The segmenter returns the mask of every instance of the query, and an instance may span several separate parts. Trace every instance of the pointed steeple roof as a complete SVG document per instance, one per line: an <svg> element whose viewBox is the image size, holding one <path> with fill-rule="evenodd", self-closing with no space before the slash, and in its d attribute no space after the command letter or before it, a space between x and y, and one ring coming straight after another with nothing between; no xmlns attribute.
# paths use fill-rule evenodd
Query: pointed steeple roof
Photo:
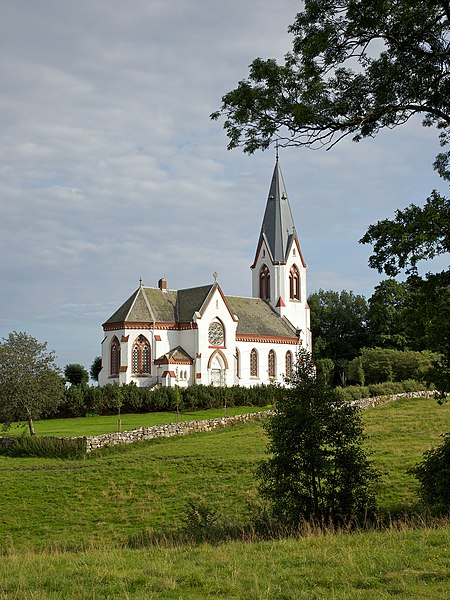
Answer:
<svg viewBox="0 0 450 600"><path fill-rule="evenodd" d="M264 237L271 253L274 263L281 263L285 262L288 250L295 234L295 227L285 185L278 159L277 157L270 188L264 216L261 231L260 238Z"/></svg>

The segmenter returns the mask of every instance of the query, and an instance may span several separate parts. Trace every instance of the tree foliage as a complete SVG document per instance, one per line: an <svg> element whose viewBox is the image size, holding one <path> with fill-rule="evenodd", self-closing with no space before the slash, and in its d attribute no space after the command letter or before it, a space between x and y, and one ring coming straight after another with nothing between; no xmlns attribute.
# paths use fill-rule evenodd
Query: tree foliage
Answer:
<svg viewBox="0 0 450 600"><path fill-rule="evenodd" d="M431 259L438 255L450 252L450 200L433 191L423 207L412 205L403 210L397 210L393 220L385 219L369 227L365 235L361 238L360 242L373 244L374 253L369 260L369 265L380 272L384 271L389 276L398 275L403 269L407 273L416 274L418 261Z"/></svg>
<svg viewBox="0 0 450 600"><path fill-rule="evenodd" d="M47 351L47 344L39 342L34 338L22 332L12 332L0 345L0 420L3 424L4 429L8 429L13 421L24 421L28 422L30 433L34 434L33 421L45 415L56 408L62 399L64 388L64 382L55 363L55 357L52 351Z"/></svg>
<svg viewBox="0 0 450 600"><path fill-rule="evenodd" d="M375 288L374 292L368 301L369 306L368 313L368 321L370 346L374 346L397 349L401 350L407 348L409 340L406 333L404 319L407 290L405 284L398 282L394 279L387 279L379 283Z"/></svg>
<svg viewBox="0 0 450 600"><path fill-rule="evenodd" d="M343 358L349 360L358 355L360 349L367 345L367 320L368 304L363 295L356 295L351 291L343 290L339 292L330 290L326 291L321 289L307 297L311 312L311 330L313 339L315 342L314 359L329 358L335 361Z"/></svg>
<svg viewBox="0 0 450 600"><path fill-rule="evenodd" d="M65 366L64 374L66 381L72 385L79 386L87 384L89 379L89 375L86 369L80 364L72 363Z"/></svg>
<svg viewBox="0 0 450 600"><path fill-rule="evenodd" d="M90 370L90 375L93 380L98 382L98 380L99 374L102 368L102 360L100 356L96 356L98 357L95 357L91 365Z"/></svg>
<svg viewBox="0 0 450 600"><path fill-rule="evenodd" d="M420 352L408 350L401 351L391 348L363 348L360 356L352 360L348 365L348 379L353 382L367 385L392 381L400 382L407 380L415 380L419 382L425 382L430 379L435 363L442 360L442 355L427 350Z"/></svg>
<svg viewBox="0 0 450 600"><path fill-rule="evenodd" d="M229 138L228 148L242 146L245 152L251 153L258 149L266 149L276 136L285 145L310 146L331 146L344 136L351 135L355 141L377 134L381 128L392 128L404 123L414 114L422 114L424 125L438 127L442 145L448 141L450 118L448 99L450 95L450 58L449 35L450 10L448 0L397 0L391 3L384 0L305 0L303 11L298 13L289 30L293 35L293 50L286 55L284 64L258 58L251 63L248 79L240 82L236 88L223 96L221 109L211 115L213 119L225 116L224 127ZM449 153L444 152L437 156L435 166L442 175L448 172Z"/></svg>
<svg viewBox="0 0 450 600"><path fill-rule="evenodd" d="M306 351L300 350L298 369L293 379L293 387L282 395L276 405L276 414L268 419L264 424L269 440L267 451L271 456L259 465L260 493L269 501L273 515L283 523L295 526L303 520L312 520L320 524L339 523L355 517L362 517L375 509L375 500L371 487L377 475L363 449L364 434L359 409L341 399L338 393L321 378L316 378L311 356Z"/></svg>
<svg viewBox="0 0 450 600"><path fill-rule="evenodd" d="M425 505L438 511L448 513L450 509L450 433L443 435L444 439L442 444L426 452L422 457L422 461L410 471L418 480L420 485L419 492L421 498Z"/></svg>

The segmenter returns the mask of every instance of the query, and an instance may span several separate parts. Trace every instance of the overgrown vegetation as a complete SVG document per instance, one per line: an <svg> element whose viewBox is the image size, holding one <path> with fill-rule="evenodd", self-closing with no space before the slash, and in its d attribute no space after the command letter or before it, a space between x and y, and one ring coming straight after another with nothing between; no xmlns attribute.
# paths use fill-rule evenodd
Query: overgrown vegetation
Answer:
<svg viewBox="0 0 450 600"><path fill-rule="evenodd" d="M0 445L0 454L12 457L39 457L46 458L77 459L82 458L86 452L85 443L80 439L60 439L53 437L39 437L35 436L29 437L21 436L16 438L11 438L11 443L7 446Z"/></svg>

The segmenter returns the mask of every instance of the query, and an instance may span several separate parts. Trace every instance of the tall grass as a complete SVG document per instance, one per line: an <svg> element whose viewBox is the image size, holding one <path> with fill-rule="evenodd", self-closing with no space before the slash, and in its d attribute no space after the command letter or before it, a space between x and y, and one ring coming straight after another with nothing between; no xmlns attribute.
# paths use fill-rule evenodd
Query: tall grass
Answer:
<svg viewBox="0 0 450 600"><path fill-rule="evenodd" d="M92 548L76 553L37 554L32 552L11 552L0 560L0 597L15 599L53 599L120 598L173 600L179 598L194 600L217 597L251 600L369 600L425 598L429 600L442 600L448 597L449 583L449 526L445 529L391 529L380 532L359 532L351 535L325 532L297 539L289 539L252 543L231 542L218 546L182 546L175 548L156 546L141 550Z"/></svg>

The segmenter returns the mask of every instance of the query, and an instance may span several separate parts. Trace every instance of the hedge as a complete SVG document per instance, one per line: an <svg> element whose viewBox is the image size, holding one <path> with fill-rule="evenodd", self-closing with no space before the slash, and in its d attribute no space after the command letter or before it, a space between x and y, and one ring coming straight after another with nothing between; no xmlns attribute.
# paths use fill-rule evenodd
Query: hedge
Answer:
<svg viewBox="0 0 450 600"><path fill-rule="evenodd" d="M171 388L167 387L155 388L138 387L133 384L119 386L115 385L108 385L101 387L81 387L73 386L65 390L64 397L56 412L47 416L56 417L78 417L90 414L105 415L111 415L121 413L142 413L166 411L186 411L237 406L266 406L273 405L283 388L270 385L255 386L251 388L236 386L224 388L211 386L197 385L186 388Z"/></svg>

